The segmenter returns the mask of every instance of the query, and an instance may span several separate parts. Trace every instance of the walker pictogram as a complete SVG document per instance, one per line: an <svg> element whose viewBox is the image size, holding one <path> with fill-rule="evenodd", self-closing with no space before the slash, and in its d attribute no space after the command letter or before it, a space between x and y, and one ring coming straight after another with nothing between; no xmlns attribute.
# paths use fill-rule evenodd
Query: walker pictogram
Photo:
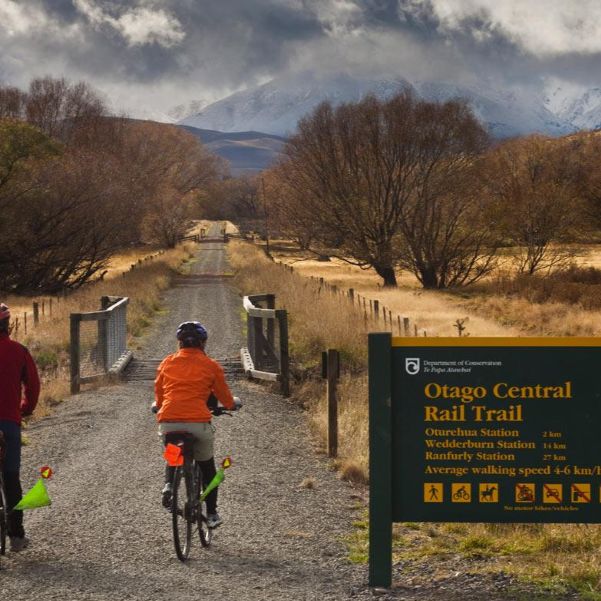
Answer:
<svg viewBox="0 0 601 601"><path fill-rule="evenodd" d="M497 483L479 483L479 501L483 503L495 503L499 501L499 489Z"/></svg>
<svg viewBox="0 0 601 601"><path fill-rule="evenodd" d="M582 483L580 484L571 484L571 499L573 503L591 503L591 487L590 483Z"/></svg>
<svg viewBox="0 0 601 601"><path fill-rule="evenodd" d="M451 485L451 492L452 502L459 503L466 503L471 502L471 484L459 483L455 483Z"/></svg>
<svg viewBox="0 0 601 601"><path fill-rule="evenodd" d="M515 501L518 503L533 503L535 500L535 483L518 483L515 487Z"/></svg>
<svg viewBox="0 0 601 601"><path fill-rule="evenodd" d="M557 504L562 502L563 498L563 488L561 484L543 484L543 503L552 503Z"/></svg>
<svg viewBox="0 0 601 601"><path fill-rule="evenodd" d="M424 483L424 502L429 503L443 503L443 483Z"/></svg>

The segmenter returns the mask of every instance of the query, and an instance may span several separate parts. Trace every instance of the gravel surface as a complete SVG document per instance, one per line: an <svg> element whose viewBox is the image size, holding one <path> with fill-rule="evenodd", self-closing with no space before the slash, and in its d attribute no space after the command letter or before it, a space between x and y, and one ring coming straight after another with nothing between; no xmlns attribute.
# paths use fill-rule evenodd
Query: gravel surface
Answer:
<svg viewBox="0 0 601 601"><path fill-rule="evenodd" d="M54 414L28 427L22 472L25 488L36 482L38 466L50 464L56 472L47 485L53 505L26 513L26 527L33 544L26 551L1 558L0 597L7 600L138 601L217 599L224 600L332 600L361 599L494 601L548 599L558 597L541 597L502 574L483 576L471 574L474 563L457 556L441 563L406 562L395 566L393 591L371 591L366 587L367 568L349 563L343 537L352 531L352 523L361 513L365 492L340 481L312 445L305 416L297 406L257 384L242 380L231 382L232 390L246 402L241 412L233 417L217 419L217 460L230 453L234 462L220 491L220 513L226 522L216 532L208 551L195 539L190 560L184 565L176 558L172 543L170 516L159 504L164 466L154 417L148 410L153 397L152 382L131 382L79 394L58 407ZM175 350L174 333L178 322L197 318L209 327L209 354L219 359L237 356L241 343L241 299L228 279L185 278L165 295L166 311L160 314L136 354L137 359L160 358ZM223 244L204 244L191 268L191 275L225 273L227 269Z"/></svg>
<svg viewBox="0 0 601 601"><path fill-rule="evenodd" d="M153 396L151 382L129 382L79 394L58 407L54 414L28 427L22 474L26 488L34 483L39 465L50 464L56 473L47 486L54 505L25 514L31 547L20 554L9 554L1 561L0 584L3 599L144 600L216 598L243 600L344 599L371 594L363 587L366 569L348 564L342 537L350 531L357 501L353 488L341 482L313 450L305 419L298 407L260 385L242 381L231 382L232 390L246 402L239 415L217 419L217 459L231 453L234 463L220 492L220 512L226 523L216 531L211 548L204 550L196 539L189 562L183 565L174 555L169 514L160 505L163 464L154 416L148 411ZM208 353L217 358L237 356L241 343L241 300L228 279L192 280L174 287L165 296L167 311L159 316L135 357L155 359L175 350L174 334L177 324L186 319L201 319L210 332ZM217 274L226 269L223 244L205 244L191 267L191 274ZM300 487L304 479L313 479L314 488Z"/></svg>

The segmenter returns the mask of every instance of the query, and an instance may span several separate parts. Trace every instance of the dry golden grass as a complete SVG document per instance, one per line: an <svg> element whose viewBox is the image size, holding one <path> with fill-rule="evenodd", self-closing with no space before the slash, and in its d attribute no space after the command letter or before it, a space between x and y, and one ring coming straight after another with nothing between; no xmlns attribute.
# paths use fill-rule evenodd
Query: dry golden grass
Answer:
<svg viewBox="0 0 601 601"><path fill-rule="evenodd" d="M532 336L601 336L601 311L586 310L572 304L560 303L551 303L539 304L530 302L525 299L500 296L485 297L479 296L464 304L467 310L478 313L520 331L525 335Z"/></svg>
<svg viewBox="0 0 601 601"><path fill-rule="evenodd" d="M338 458L333 462L342 479L363 484L368 483L368 409L367 378L365 374L353 375L347 373L342 375L338 385ZM307 410L312 429L323 453L327 453L328 410L325 382L315 379L308 379L293 391L293 399L304 405Z"/></svg>
<svg viewBox="0 0 601 601"><path fill-rule="evenodd" d="M13 337L27 346L36 360L43 380L42 392L39 407L35 414L40 417L48 413L53 404L60 402L69 392L69 340L70 332L69 317L71 313L100 310L100 296L127 296L131 299L128 308L128 333L130 337L139 336L150 323L151 314L160 308L160 293L168 286L172 274L184 261L191 257L194 245L186 244L166 252L154 261L145 262L132 271L124 272L121 277L116 277L85 286L65 297L52 297L52 314L50 314L50 297L29 298L12 296L2 300L11 308L13 326L18 324L18 329L13 331ZM44 302L45 315L40 314L40 324L34 328L31 308L32 301ZM28 311L28 329L25 333L23 311Z"/></svg>
<svg viewBox="0 0 601 601"><path fill-rule="evenodd" d="M342 377L339 386L339 458L338 467L343 478L360 482L367 482L367 380L365 374L367 358L367 331L375 328L375 324L365 322L362 314L345 299L325 292L318 293L319 286L296 273L292 273L270 260L256 246L233 240L229 246L230 262L237 273L236 277L238 284L245 294L275 293L277 306L288 310L291 355L298 368L292 370L299 375L299 363L306 370L316 372L321 360L321 351L334 347L340 351L342 365L354 375L348 373ZM309 409L313 428L324 446L327 435L327 406L323 381L308 378L294 393L295 398Z"/></svg>
<svg viewBox="0 0 601 601"><path fill-rule="evenodd" d="M455 295L438 291L423 290L413 276L405 272L400 273L398 277L399 288L388 289L381 287L381 278L372 270L364 270L334 258L329 262L322 262L312 259L299 261L293 255L285 253L275 253L276 259L293 266L296 273L306 277L324 278L329 284L337 286L345 290L352 288L360 295L368 300L377 300L393 314L393 334L398 334L398 316L410 318L412 332L416 324L420 335L425 330L428 336L454 336L458 333L455 324L458 319L468 318L466 333L476 336L510 336L519 335L519 330L479 314L472 310ZM381 322L376 329L384 329Z"/></svg>
<svg viewBox="0 0 601 601"><path fill-rule="evenodd" d="M400 544L395 545L395 560L409 559L422 560L432 565L433 557L459 553L482 561L472 564L471 571L502 571L518 575L523 579L540 583L549 588L549 598L558 599L572 587L584 594L583 599L601 600L601 527L597 525L553 524L476 524L442 523L438 524L406 524L404 528L397 528L395 535ZM366 537L359 537L356 544L364 546ZM487 562L486 558L494 558L494 562Z"/></svg>
<svg viewBox="0 0 601 601"><path fill-rule="evenodd" d="M326 292L318 293L318 286L296 273L292 274L283 267L271 261L255 245L233 240L229 245L230 262L235 271L238 284L245 294L255 294L272 293L276 295L277 306L288 310L289 314L291 354L306 367L316 366L324 349L336 348L341 352L345 364L354 369L364 366L366 359L366 338L368 327L360 313L353 310L349 302Z"/></svg>
<svg viewBox="0 0 601 601"><path fill-rule="evenodd" d="M368 407L367 377L360 367L366 367L365 335L375 324L362 324L349 302L328 294L317 297L315 284L307 280L310 276L323 278L330 283L346 289L352 287L358 292L418 321L421 327L439 335L457 335L452 325L457 318L468 317L467 332L473 335L601 335L601 311L584 311L566 303L536 304L524 299L465 293L420 292L416 283L403 275L398 291L379 288L377 276L340 262L295 261L292 254L278 254L276 258L295 265L293 274L270 261L255 246L233 242L230 246L232 263L239 273L237 277L245 293L276 293L278 306L287 308L290 316L294 358L309 366L317 364L319 353L327 348L341 348L353 359L354 374L344 374L339 383L339 458L335 463L342 477L358 482L368 482ZM495 559L470 564L470 571L500 570L542 583L554 593L549 598L559 599L571 586L580 591L585 599L601 601L601 526L561 525L552 524L540 525L458 524L395 524L395 560L409 559L435 565L435 558L460 553L468 557ZM315 378L305 380L293 390L294 398L307 407L311 424L325 453L327 434L327 406L324 382ZM367 560L368 526L366 522L357 522L357 530L348 540L351 560L362 562ZM584 264L594 265L601 257L598 248L588 248Z"/></svg>
<svg viewBox="0 0 601 601"><path fill-rule="evenodd" d="M380 301L396 313L410 317L430 334L457 335L453 324L457 318L469 317L466 331L472 335L601 336L601 311L586 310L569 303L534 303L525 298L515 298L485 291L444 293L420 291L415 281L403 274L398 290L385 290L379 286L379 279L373 272L363 271L342 262L295 261L293 254L276 254L277 259L294 265L293 274L269 261L257 247L237 242L230 245L232 263L239 271L238 280L246 293L276 293L278 306L286 306L290 315L294 359L300 355L302 365L318 363L318 353L327 348L339 348L352 357L353 373L343 375L339 383L339 458L335 463L342 478L365 483L368 479L368 405L367 376L361 369L366 364L365 335L375 324L364 324L347 301L329 294L316 296L316 284L307 278L323 278L329 283ZM395 525L395 560L411 560L435 566L435 557L461 554L481 560L470 565L470 571L502 570L542 584L548 589L548 599L559 599L573 587L582 593L582 599L601 601L601 526L565 524L526 525L516 524L455 524L417 524ZM293 397L307 407L311 425L325 453L328 421L325 385L321 379L309 378L293 388ZM350 558L359 562L367 561L368 523L357 522L357 530L348 539ZM601 250L591 246L576 254L581 265L601 266Z"/></svg>

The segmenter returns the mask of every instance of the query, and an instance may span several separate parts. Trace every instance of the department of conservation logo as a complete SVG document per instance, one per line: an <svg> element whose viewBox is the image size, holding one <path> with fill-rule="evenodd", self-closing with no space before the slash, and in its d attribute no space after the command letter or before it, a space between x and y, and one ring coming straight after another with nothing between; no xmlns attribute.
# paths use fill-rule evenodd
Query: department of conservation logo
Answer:
<svg viewBox="0 0 601 601"><path fill-rule="evenodd" d="M419 373L420 369L420 358L405 358L405 366L406 372L410 375L415 375Z"/></svg>

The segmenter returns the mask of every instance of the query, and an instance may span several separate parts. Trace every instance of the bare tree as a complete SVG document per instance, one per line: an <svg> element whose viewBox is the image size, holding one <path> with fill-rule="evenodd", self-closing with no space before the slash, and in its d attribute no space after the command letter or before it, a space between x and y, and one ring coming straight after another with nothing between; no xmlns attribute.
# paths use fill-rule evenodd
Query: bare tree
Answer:
<svg viewBox="0 0 601 601"><path fill-rule="evenodd" d="M0 87L0 119L4 119L8 118L13 119L22 119L24 114L26 98L26 94L19 89L11 86L5 87Z"/></svg>
<svg viewBox="0 0 601 601"><path fill-rule="evenodd" d="M200 216L206 219L236 221L242 230L247 229L249 225L263 218L263 207L259 192L259 179L253 175L244 175L239 177L225 177L214 180L204 191L199 200L199 206Z"/></svg>
<svg viewBox="0 0 601 601"><path fill-rule="evenodd" d="M65 80L44 79L33 81L20 109L13 89L0 88L0 110L30 121L0 118L0 290L12 292L51 292L80 286L97 277L113 253L124 245L140 241L144 233L164 245L173 246L188 227L191 206L201 190L222 173L221 161L205 150L195 137L174 126L107 117L100 100L85 83L69 84Z"/></svg>
<svg viewBox="0 0 601 601"><path fill-rule="evenodd" d="M531 274L541 270L550 270L566 265L572 258L572 252L560 243L570 239L581 216L581 211L578 194L563 145L541 136L530 137L507 142L493 152L488 159L488 168L482 171L486 174L488 191L495 201L490 212L491 221L502 236L516 246L515 260L519 273Z"/></svg>
<svg viewBox="0 0 601 601"><path fill-rule="evenodd" d="M90 122L96 121L107 114L104 104L97 93L86 82L80 82L73 84L64 79L55 79L47 77L32 80L26 95L25 106L25 114L26 120L50 136L66 141L77 135L80 128L89 126Z"/></svg>
<svg viewBox="0 0 601 601"><path fill-rule="evenodd" d="M207 151L194 136L174 126L151 124L143 124L142 129L146 138L145 144L152 152L153 160L149 160L142 168L148 186L144 224L145 230L152 238L169 247L173 247L188 228L190 218L193 210L194 202L206 187L222 174L223 164L221 160Z"/></svg>
<svg viewBox="0 0 601 601"><path fill-rule="evenodd" d="M486 133L463 102L455 101L438 104L418 100L408 91L385 101L369 96L358 103L344 104L335 108L324 102L310 115L299 122L298 133L290 139L285 150L287 161L278 169L278 176L286 185L286 203L291 198L291 204L282 210L282 215L291 217L291 227L310 229L313 247L322 253L324 248L342 259L365 268L373 268L388 286L396 286L395 266L402 264L414 270L425 286L448 285L447 280L457 282L467 279L462 276L429 277L429 272L439 268L439 260L423 265L430 256L420 245L427 242L418 232L417 227L440 228L436 220L448 214L443 210L430 210L434 206L441 206L472 159L487 143ZM449 253L457 245L446 245ZM431 229L430 240L438 239Z"/></svg>

